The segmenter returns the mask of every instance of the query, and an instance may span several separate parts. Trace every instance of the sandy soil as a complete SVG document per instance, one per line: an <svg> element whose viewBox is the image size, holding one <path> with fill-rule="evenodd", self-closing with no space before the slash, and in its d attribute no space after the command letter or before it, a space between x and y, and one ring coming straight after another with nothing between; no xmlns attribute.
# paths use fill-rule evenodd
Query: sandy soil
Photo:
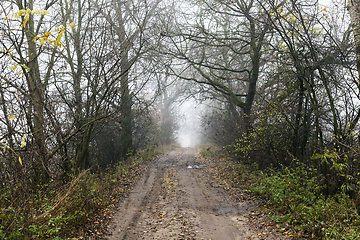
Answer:
<svg viewBox="0 0 360 240"><path fill-rule="evenodd" d="M267 239L286 239L283 235L274 231L271 227L263 226L255 226L249 222L256 204L253 200L236 200L204 170L211 167L210 163L198 156L197 150L188 148L174 151L160 158L151 165L136 185L128 197L121 202L117 212L113 218L113 222L110 228L112 233L107 239L210 239L214 240Z"/></svg>

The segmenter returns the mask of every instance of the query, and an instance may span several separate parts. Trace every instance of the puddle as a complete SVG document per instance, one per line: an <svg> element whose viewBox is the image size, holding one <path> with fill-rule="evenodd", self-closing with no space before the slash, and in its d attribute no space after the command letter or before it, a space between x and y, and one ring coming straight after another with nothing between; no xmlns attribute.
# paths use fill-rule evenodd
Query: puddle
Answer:
<svg viewBox="0 0 360 240"><path fill-rule="evenodd" d="M203 167L206 165L188 165L187 169L188 168L189 169L193 168L198 169Z"/></svg>

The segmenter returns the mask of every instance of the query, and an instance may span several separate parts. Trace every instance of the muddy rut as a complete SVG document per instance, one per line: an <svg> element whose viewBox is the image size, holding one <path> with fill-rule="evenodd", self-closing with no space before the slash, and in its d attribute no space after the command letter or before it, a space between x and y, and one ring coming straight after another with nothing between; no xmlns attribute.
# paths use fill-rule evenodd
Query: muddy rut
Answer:
<svg viewBox="0 0 360 240"><path fill-rule="evenodd" d="M282 235L259 229L250 226L247 217L256 206L253 201L237 201L231 196L204 170L212 166L197 155L197 150L188 148L174 151L160 158L151 165L128 196L120 205L110 228L112 233L107 239L210 239L214 240L251 239L285 239Z"/></svg>

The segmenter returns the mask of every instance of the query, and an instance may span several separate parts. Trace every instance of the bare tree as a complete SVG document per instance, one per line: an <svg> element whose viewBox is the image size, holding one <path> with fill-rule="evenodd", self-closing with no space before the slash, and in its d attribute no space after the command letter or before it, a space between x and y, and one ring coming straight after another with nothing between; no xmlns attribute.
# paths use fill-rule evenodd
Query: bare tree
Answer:
<svg viewBox="0 0 360 240"><path fill-rule="evenodd" d="M349 12L350 16L353 33L354 37L356 50L357 60L357 69L360 74L360 2L356 0L349 0L348 3L347 8Z"/></svg>
<svg viewBox="0 0 360 240"><path fill-rule="evenodd" d="M205 1L201 6L193 19L184 20L180 20L174 31L168 33L169 43L174 47L166 52L170 57L176 57L179 62L174 62L174 66L182 64L182 68L173 68L173 73L183 79L192 81L209 86L215 91L221 94L226 98L235 106L242 110L244 131L246 132L251 129L251 119L252 109L261 67L262 48L266 40L266 35L269 31L270 25L263 21L265 16L260 10L259 6L253 1L238 1L234 2L216 1Z"/></svg>

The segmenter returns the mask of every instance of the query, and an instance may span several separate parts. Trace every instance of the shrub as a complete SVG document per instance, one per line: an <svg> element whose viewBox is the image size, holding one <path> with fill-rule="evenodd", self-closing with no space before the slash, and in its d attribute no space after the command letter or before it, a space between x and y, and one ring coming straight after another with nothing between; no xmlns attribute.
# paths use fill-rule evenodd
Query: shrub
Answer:
<svg viewBox="0 0 360 240"><path fill-rule="evenodd" d="M296 230L300 230L311 235L327 239L352 239L360 233L360 222L353 202L347 195L340 193L332 197L323 195L323 186L318 185L319 180L317 176L317 170L309 167L299 162L295 162L295 168L285 167L282 172L273 172L263 175L258 173L259 182L251 186L251 191L266 198L270 207L278 213L272 217L278 224L290 224L294 226Z"/></svg>

